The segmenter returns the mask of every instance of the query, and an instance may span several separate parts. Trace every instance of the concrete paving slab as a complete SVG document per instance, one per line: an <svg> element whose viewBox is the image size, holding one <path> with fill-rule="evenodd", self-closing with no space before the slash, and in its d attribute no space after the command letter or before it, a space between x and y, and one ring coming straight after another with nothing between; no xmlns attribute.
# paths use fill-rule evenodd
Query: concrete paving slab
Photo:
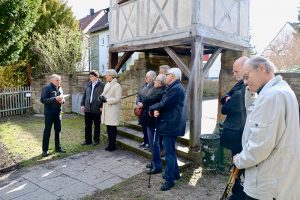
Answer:
<svg viewBox="0 0 300 200"><path fill-rule="evenodd" d="M69 186L60 190L53 192L53 194L58 196L61 198L59 199L68 200L81 199L82 197L93 194L96 190L98 190L97 188L81 182L74 185Z"/></svg>
<svg viewBox="0 0 300 200"><path fill-rule="evenodd" d="M22 177L36 184L40 184L39 183L49 179L51 179L58 176L62 175L62 173L58 172L55 170L50 170L44 167L40 166L41 167L36 167L32 168L30 172L24 174Z"/></svg>
<svg viewBox="0 0 300 200"><path fill-rule="evenodd" d="M50 179L46 180L43 181L38 184L40 187L50 192L53 192L58 190L63 189L69 186L76 184L78 184L80 181L69 176L63 175L55 177L54 177Z"/></svg>
<svg viewBox="0 0 300 200"><path fill-rule="evenodd" d="M37 199L48 200L57 199L61 200L72 199L80 199L87 195L91 195L97 190L103 190L121 182L130 177L142 172L147 159L136 155L136 154L119 149L119 150L112 152L108 152L103 149L96 149L98 150L78 154L64 159L52 161L35 167L23 169L4 175L0 175L0 200L16 199L21 200L26 199L31 200Z"/></svg>
<svg viewBox="0 0 300 200"><path fill-rule="evenodd" d="M54 195L51 193L43 189L38 189L38 190L16 198L13 200L58 200L59 198L58 196Z"/></svg>
<svg viewBox="0 0 300 200"><path fill-rule="evenodd" d="M115 176L111 178L99 183L94 185L96 187L99 189L103 190L111 187L123 181L124 179L121 178L117 176Z"/></svg>
<svg viewBox="0 0 300 200"><path fill-rule="evenodd" d="M80 181L86 183L90 185L94 185L98 183L102 182L107 179L114 177L115 175L108 172L106 172L102 170L96 169L95 171L95 169L92 171L86 171L79 174L75 177Z"/></svg>
<svg viewBox="0 0 300 200"><path fill-rule="evenodd" d="M12 182L8 185L1 188L0 189L0 197L5 200L8 200L16 198L38 190L39 188L38 186L25 179L21 178L20 178L15 181Z"/></svg>

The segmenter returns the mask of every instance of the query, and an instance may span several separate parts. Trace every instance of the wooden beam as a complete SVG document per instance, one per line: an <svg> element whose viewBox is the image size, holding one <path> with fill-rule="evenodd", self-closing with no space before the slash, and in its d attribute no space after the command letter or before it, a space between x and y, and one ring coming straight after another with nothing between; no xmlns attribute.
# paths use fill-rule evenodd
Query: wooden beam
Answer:
<svg viewBox="0 0 300 200"><path fill-rule="evenodd" d="M169 47L164 47L164 49L177 65L182 71L185 75L185 76L189 77L190 75L190 70L186 64L182 61L180 57L177 56L176 52L175 52Z"/></svg>
<svg viewBox="0 0 300 200"><path fill-rule="evenodd" d="M118 62L118 53L112 52L110 52L109 55L109 67L110 69L114 69Z"/></svg>
<svg viewBox="0 0 300 200"><path fill-rule="evenodd" d="M205 77L211 67L215 61L217 57L218 57L222 50L222 48L218 48L210 57L206 64L205 65L203 69L203 77Z"/></svg>
<svg viewBox="0 0 300 200"><path fill-rule="evenodd" d="M134 52L132 51L128 51L130 52L124 52L123 56L122 56L114 68L118 73L121 68L131 56Z"/></svg>
<svg viewBox="0 0 300 200"><path fill-rule="evenodd" d="M112 52L118 52L135 51L151 49L160 48L171 46L174 46L186 44L191 44L192 40L192 37L188 37L186 38L179 39L168 41L162 41L155 43L148 44L132 45L126 45L118 47L110 47L109 51Z"/></svg>

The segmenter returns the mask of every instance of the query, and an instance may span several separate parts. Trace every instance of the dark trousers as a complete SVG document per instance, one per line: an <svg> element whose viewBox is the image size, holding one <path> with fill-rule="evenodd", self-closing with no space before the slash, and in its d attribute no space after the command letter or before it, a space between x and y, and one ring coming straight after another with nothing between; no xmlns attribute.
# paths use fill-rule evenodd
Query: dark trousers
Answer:
<svg viewBox="0 0 300 200"><path fill-rule="evenodd" d="M149 144L148 134L147 131L147 127L146 126L142 126L143 136L143 140L144 144Z"/></svg>
<svg viewBox="0 0 300 200"><path fill-rule="evenodd" d="M180 176L179 171L176 154L175 144L176 140L176 136L163 136L163 144L165 153L165 157L166 163L164 175L166 181L170 183L174 183L175 177L178 176L176 177Z"/></svg>
<svg viewBox="0 0 300 200"><path fill-rule="evenodd" d="M232 197L233 195L232 199L241 200L246 200L246 193L242 190L245 188L241 185L241 181L239 176L238 179L236 179L232 188ZM238 152L232 151L232 158L235 155L241 151ZM244 173L243 169L242 171L242 175Z"/></svg>
<svg viewBox="0 0 300 200"><path fill-rule="evenodd" d="M101 116L100 114L96 114L87 112L85 112L85 143L90 144L92 143L92 126L94 123L94 137L93 139L95 143L98 143L100 140L100 128Z"/></svg>
<svg viewBox="0 0 300 200"><path fill-rule="evenodd" d="M45 115L45 126L43 134L42 150L43 152L47 152L49 148L49 142L52 126L54 123L55 139L55 150L59 150L61 149L60 144L60 136L59 136L61 129L61 125L60 114L55 114L57 115Z"/></svg>
<svg viewBox="0 0 300 200"><path fill-rule="evenodd" d="M111 148L116 148L116 144L117 130L117 126L108 126L107 124L108 143L109 141L108 147Z"/></svg>

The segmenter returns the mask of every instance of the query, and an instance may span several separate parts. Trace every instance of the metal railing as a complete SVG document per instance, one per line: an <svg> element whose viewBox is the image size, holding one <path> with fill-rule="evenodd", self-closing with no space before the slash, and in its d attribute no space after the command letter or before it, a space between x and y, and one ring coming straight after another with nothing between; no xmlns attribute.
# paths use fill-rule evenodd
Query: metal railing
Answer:
<svg viewBox="0 0 300 200"><path fill-rule="evenodd" d="M15 115L25 114L27 112L32 108L32 94L31 87L29 86L27 87L6 88L0 93L0 117L5 117Z"/></svg>

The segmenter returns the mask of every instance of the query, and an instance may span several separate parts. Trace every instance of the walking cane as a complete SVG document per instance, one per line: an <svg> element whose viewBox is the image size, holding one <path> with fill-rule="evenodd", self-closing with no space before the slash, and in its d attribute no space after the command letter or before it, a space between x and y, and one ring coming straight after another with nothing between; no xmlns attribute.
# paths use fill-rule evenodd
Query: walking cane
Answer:
<svg viewBox="0 0 300 200"><path fill-rule="evenodd" d="M149 172L148 189L149 188L151 187L151 171L153 167L153 164L151 160ZM154 134L153 145L155 140L156 136L156 132L157 122L157 117L155 117L155 125Z"/></svg>

